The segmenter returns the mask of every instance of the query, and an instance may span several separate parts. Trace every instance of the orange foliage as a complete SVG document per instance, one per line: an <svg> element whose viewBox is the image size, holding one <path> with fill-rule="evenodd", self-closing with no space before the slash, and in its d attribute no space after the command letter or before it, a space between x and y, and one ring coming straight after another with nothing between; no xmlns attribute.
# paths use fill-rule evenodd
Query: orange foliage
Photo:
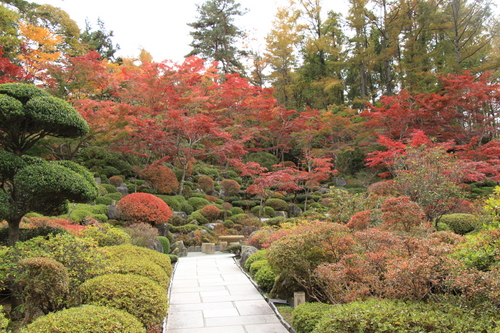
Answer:
<svg viewBox="0 0 500 333"><path fill-rule="evenodd" d="M173 213L169 206L161 199L151 194L145 193L134 193L126 196L119 201L116 208L122 220L155 224L167 223L169 219L173 216Z"/></svg>
<svg viewBox="0 0 500 333"><path fill-rule="evenodd" d="M159 165L153 165L146 168L141 172L140 177L147 181L150 186L160 194L173 194L177 192L179 188L179 183L174 172L169 168L165 166Z"/></svg>
<svg viewBox="0 0 500 333"><path fill-rule="evenodd" d="M31 217L27 219L29 222L26 227L30 228L47 227L60 228L65 230L75 235L76 235L86 227L79 224L75 224L73 220L60 218L42 217Z"/></svg>
<svg viewBox="0 0 500 333"><path fill-rule="evenodd" d="M213 221L217 219L220 213L220 209L217 207L213 205L205 205L201 210L201 214L210 221Z"/></svg>

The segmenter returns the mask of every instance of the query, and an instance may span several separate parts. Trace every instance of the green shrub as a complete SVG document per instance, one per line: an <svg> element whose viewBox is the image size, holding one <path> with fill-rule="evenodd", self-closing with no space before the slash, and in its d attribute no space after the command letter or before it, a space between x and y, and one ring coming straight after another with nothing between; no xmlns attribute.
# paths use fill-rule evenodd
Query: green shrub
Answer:
<svg viewBox="0 0 500 333"><path fill-rule="evenodd" d="M272 170L274 165L278 164L279 160L276 156L270 153L264 151L260 151L260 152L251 153L245 156L244 158L245 162L250 162L250 161L259 163L261 166L266 168L271 171Z"/></svg>
<svg viewBox="0 0 500 333"><path fill-rule="evenodd" d="M249 256L245 263L245 267L248 271L250 269L250 265L254 262L266 259L266 250L260 250L256 252Z"/></svg>
<svg viewBox="0 0 500 333"><path fill-rule="evenodd" d="M254 200L237 200L232 202L232 205L236 207L240 207L245 209L249 209L257 205L258 205L259 202Z"/></svg>
<svg viewBox="0 0 500 333"><path fill-rule="evenodd" d="M105 254L112 260L131 260L135 259L144 260L149 260L160 266L167 274L170 278L172 274L172 267L169 256L147 248L136 246L129 244L123 244L116 246L112 246L100 248L101 251Z"/></svg>
<svg viewBox="0 0 500 333"><path fill-rule="evenodd" d="M169 254L169 255L171 262L171 263L175 263L177 262L179 257L178 256L173 254Z"/></svg>
<svg viewBox="0 0 500 333"><path fill-rule="evenodd" d="M195 211L189 216L187 222L189 223L193 223L191 222L196 221L200 224L204 224L209 223L209 221L201 212L201 210L196 210L198 211Z"/></svg>
<svg viewBox="0 0 500 333"><path fill-rule="evenodd" d="M201 227L195 224L185 224L187 225L179 226L172 226L171 225L170 230L175 233L180 233L184 234L189 233L196 230L200 228Z"/></svg>
<svg viewBox="0 0 500 333"><path fill-rule="evenodd" d="M261 208L261 206L256 206L251 209L251 213L258 217L259 217L259 213L261 210L262 208L262 212L260 217L265 217L270 218L275 217L275 211L272 207L266 206Z"/></svg>
<svg viewBox="0 0 500 333"><path fill-rule="evenodd" d="M254 280L258 285L265 292L269 292L273 288L275 280L276 280L276 275L268 264L264 264L255 274L253 277ZM256 262L252 265L254 265L258 262Z"/></svg>
<svg viewBox="0 0 500 333"><path fill-rule="evenodd" d="M102 187L106 189L108 195L109 194L114 193L118 193L118 191L116 187L116 186L109 184L101 184Z"/></svg>
<svg viewBox="0 0 500 333"><path fill-rule="evenodd" d="M120 245L125 243L130 242L131 238L126 232L109 224L105 223L97 226L93 225L86 227L79 235L84 238L89 238L97 242L98 246L107 246Z"/></svg>
<svg viewBox="0 0 500 333"><path fill-rule="evenodd" d="M226 228L230 228L234 227L235 223L231 220L227 220L223 222L223 226Z"/></svg>
<svg viewBox="0 0 500 333"><path fill-rule="evenodd" d="M3 306L1 304L0 306L0 331L3 332L7 332L6 329L9 323L9 321L5 316L5 314L3 310Z"/></svg>
<svg viewBox="0 0 500 333"><path fill-rule="evenodd" d="M342 333L361 332L384 333L421 332L489 332L493 324L490 318L475 318L459 307L443 304L435 304L415 303L387 300L370 299L364 302L354 302L339 306L335 306L324 314L312 332L317 333Z"/></svg>
<svg viewBox="0 0 500 333"><path fill-rule="evenodd" d="M177 196L161 195L155 195L158 197L168 204L169 207L174 211L181 211L181 204L178 199ZM182 199L184 199L183 196Z"/></svg>
<svg viewBox="0 0 500 333"><path fill-rule="evenodd" d="M197 162L193 169L193 172L196 173L203 175L211 176L215 178L219 176L219 171L215 168L208 164L200 162Z"/></svg>
<svg viewBox="0 0 500 333"><path fill-rule="evenodd" d="M123 196L121 193L117 192L115 193L110 193L103 196L97 197L95 200L96 204L100 204L105 205L107 206L112 204L113 200L114 201L118 202Z"/></svg>
<svg viewBox="0 0 500 333"><path fill-rule="evenodd" d="M162 246L163 250L163 253L166 254L170 253L170 242L168 238L167 237L159 236L157 238L160 242Z"/></svg>
<svg viewBox="0 0 500 333"><path fill-rule="evenodd" d="M55 235L60 234L64 234L69 233L63 229L47 226L48 227L26 228L28 229L23 228L19 230L19 241L22 242L27 241L36 237L41 236ZM9 246L8 232L8 228L0 228L0 246Z"/></svg>
<svg viewBox="0 0 500 333"><path fill-rule="evenodd" d="M167 308L168 300L165 290L152 280L146 277L133 274L108 274L93 278L87 281L80 286L78 291L82 304L99 305L112 307L124 310L133 315L147 328L160 324L167 313Z"/></svg>
<svg viewBox="0 0 500 333"><path fill-rule="evenodd" d="M455 213L453 214L448 214L444 215L440 218L439 222L445 224L450 228L448 229L460 235L464 235L477 229L479 225L479 222L477 217L471 214Z"/></svg>
<svg viewBox="0 0 500 333"><path fill-rule="evenodd" d="M167 290L169 285L170 279L169 275L159 266L150 260L140 259L135 258L135 259L128 258L124 260L116 260L110 261L108 268L108 273L130 274L134 274L146 277L152 280L166 290Z"/></svg>
<svg viewBox="0 0 500 333"><path fill-rule="evenodd" d="M232 215L236 215L244 213L244 210L242 208L238 207L232 207L230 210Z"/></svg>
<svg viewBox="0 0 500 333"><path fill-rule="evenodd" d="M294 329L297 333L308 333L312 332L318 323L325 313L333 308L333 305L324 303L304 303L296 307L295 307L292 313L292 320L291 324Z"/></svg>
<svg viewBox="0 0 500 333"><path fill-rule="evenodd" d="M227 246L224 252L231 253L238 255L241 253L242 244L235 244Z"/></svg>
<svg viewBox="0 0 500 333"><path fill-rule="evenodd" d="M137 333L146 333L145 329L137 318L125 311L110 307L91 305L75 307L46 315L37 319L32 323L21 329L19 333L98 333L114 333L118 332Z"/></svg>
<svg viewBox="0 0 500 333"><path fill-rule="evenodd" d="M252 276L254 276L262 267L267 266L269 265L267 260L266 259L263 259L252 262L249 266L249 271Z"/></svg>
<svg viewBox="0 0 500 333"><path fill-rule="evenodd" d="M240 214L234 215L228 218L230 220L236 223L239 223L244 220L249 218L249 215L244 213Z"/></svg>
<svg viewBox="0 0 500 333"><path fill-rule="evenodd" d="M288 203L285 201L281 199L273 198L271 198L266 200L265 205L266 206L272 207L275 211L287 211L288 209Z"/></svg>
<svg viewBox="0 0 500 333"><path fill-rule="evenodd" d="M270 226L278 226L282 223L286 221L286 218L281 216L282 217L277 217L271 218L265 221L264 224Z"/></svg>
<svg viewBox="0 0 500 333"><path fill-rule="evenodd" d="M210 204L210 202L204 198L192 197L187 200L188 204L192 206L195 210L199 210L205 206Z"/></svg>

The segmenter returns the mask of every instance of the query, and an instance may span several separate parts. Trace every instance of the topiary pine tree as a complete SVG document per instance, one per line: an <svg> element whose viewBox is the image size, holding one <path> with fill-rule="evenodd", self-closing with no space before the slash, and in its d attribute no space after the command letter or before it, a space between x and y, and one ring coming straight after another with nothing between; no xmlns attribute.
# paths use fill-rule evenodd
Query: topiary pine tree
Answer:
<svg viewBox="0 0 500 333"><path fill-rule="evenodd" d="M13 83L0 84L0 220L7 220L9 227L9 241L12 246L19 240L19 227L22 217L29 212L36 212L49 215L58 215L64 212L67 200L78 202L86 202L94 200L98 194L98 188L92 176L85 168L69 161L48 162L38 158L26 155L27 151L41 139L47 136L66 137L76 137L86 134L89 130L88 125L75 109L63 100L51 96L43 90L33 85Z"/></svg>

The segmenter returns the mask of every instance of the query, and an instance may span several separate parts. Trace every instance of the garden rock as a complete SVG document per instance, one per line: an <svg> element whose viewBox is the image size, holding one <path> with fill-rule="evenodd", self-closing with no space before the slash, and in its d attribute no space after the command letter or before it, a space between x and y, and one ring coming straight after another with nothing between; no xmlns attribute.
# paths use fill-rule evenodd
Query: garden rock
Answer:
<svg viewBox="0 0 500 333"><path fill-rule="evenodd" d="M293 204L290 204L288 210L289 208L289 213L290 217L300 217L303 212L301 208Z"/></svg>
<svg viewBox="0 0 500 333"><path fill-rule="evenodd" d="M183 220L187 220L188 216L185 212L181 211L180 212L176 211L174 211L173 214L177 216L180 216Z"/></svg>
<svg viewBox="0 0 500 333"><path fill-rule="evenodd" d="M118 219L119 217L118 211L116 209L116 205L109 205L108 208L108 214L107 214L109 219Z"/></svg>
<svg viewBox="0 0 500 333"><path fill-rule="evenodd" d="M275 217L282 217L287 218L288 216L287 217L287 212L285 211L276 211L275 213Z"/></svg>
<svg viewBox="0 0 500 333"><path fill-rule="evenodd" d="M177 255L179 257L186 257L188 252L186 247L185 246L183 241L177 241L173 243L171 247L171 254Z"/></svg>
<svg viewBox="0 0 500 333"><path fill-rule="evenodd" d="M121 185L117 187L118 192L119 192L124 195L127 195L128 193L128 188L125 183L121 183L123 184L119 184Z"/></svg>
<svg viewBox="0 0 500 333"><path fill-rule="evenodd" d="M254 253L255 253L259 250L256 247L243 245L241 248L241 252L240 257L241 255L240 261L240 265L241 267L245 267L246 260Z"/></svg>
<svg viewBox="0 0 500 333"><path fill-rule="evenodd" d="M163 253L163 247L160 241L156 238L149 238L147 244L147 248L154 250L158 252Z"/></svg>

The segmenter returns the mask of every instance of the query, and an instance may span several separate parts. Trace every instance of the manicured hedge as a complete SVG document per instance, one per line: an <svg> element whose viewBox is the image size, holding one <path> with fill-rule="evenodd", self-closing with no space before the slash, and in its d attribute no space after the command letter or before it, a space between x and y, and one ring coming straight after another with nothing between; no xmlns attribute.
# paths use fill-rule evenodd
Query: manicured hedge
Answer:
<svg viewBox="0 0 500 333"><path fill-rule="evenodd" d="M145 333L146 330L138 319L125 311L110 307L91 305L79 306L46 315L37 319L32 323L21 329L19 333L115 333L119 332L136 333Z"/></svg>
<svg viewBox="0 0 500 333"><path fill-rule="evenodd" d="M297 333L307 333L312 332L322 317L323 317L324 313L332 309L333 305L324 303L304 303L294 308L292 315L292 326Z"/></svg>
<svg viewBox="0 0 500 333"><path fill-rule="evenodd" d="M133 315L147 328L161 323L166 315L168 300L165 289L158 285L157 283L146 277L134 274L107 274L88 280L79 287L79 294L82 304L100 305L112 307L124 310Z"/></svg>

